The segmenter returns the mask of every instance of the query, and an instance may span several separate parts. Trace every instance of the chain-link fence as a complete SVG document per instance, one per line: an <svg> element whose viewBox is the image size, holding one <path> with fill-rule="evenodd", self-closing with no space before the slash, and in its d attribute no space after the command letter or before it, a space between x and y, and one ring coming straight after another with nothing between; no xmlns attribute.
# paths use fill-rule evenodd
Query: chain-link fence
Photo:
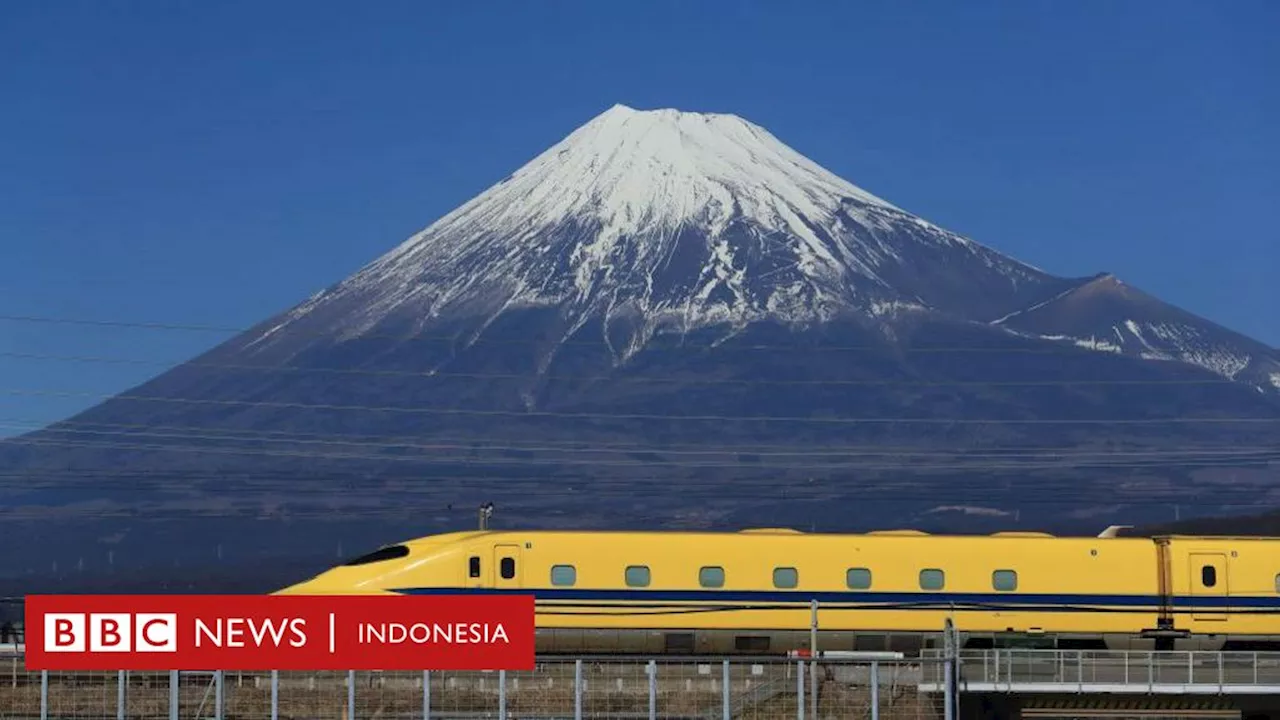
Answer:
<svg viewBox="0 0 1280 720"><path fill-rule="evenodd" d="M514 672L27 672L20 657L7 658L0 690L0 718L51 720L403 720L415 719L580 720L584 718L712 720L946 720L950 709L941 693L920 691L921 682L944 675L939 660L884 660L878 661L745 659L631 660L603 658L540 659L534 671Z"/></svg>

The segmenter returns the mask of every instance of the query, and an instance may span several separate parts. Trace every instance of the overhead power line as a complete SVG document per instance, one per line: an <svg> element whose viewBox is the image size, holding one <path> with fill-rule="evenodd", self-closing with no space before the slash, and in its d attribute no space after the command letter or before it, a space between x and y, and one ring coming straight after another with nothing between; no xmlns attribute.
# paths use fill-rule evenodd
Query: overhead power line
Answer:
<svg viewBox="0 0 1280 720"><path fill-rule="evenodd" d="M484 463L428 462L420 469L408 464L369 465L358 469L342 469L334 463L320 467L297 464L264 468L211 463L161 468L119 469L120 462L95 468L37 468L0 472L0 478L18 481L6 484L6 490L25 491L69 481L139 483L149 486L173 482L184 488L189 481L235 482L237 487L265 489L276 483L309 487L308 482L323 482L355 487L371 483L395 483L397 487L420 487L419 483L437 480L478 481L488 479L508 484L547 483L633 486L638 482L679 483L679 491L704 485L716 487L778 483L776 490L837 482L841 491L861 491L866 488L898 488L909 491L936 484L933 478L938 470L990 470L1010 465L1017 473L996 477L967 474L947 479L946 489L986 491L1034 488L1037 494L1078 491L1089 482L1074 478L1024 480L1023 471L1038 469L1024 464L997 462L999 458L989 458L970 463L946 462L919 465L883 463L890 471L876 476L852 473L825 475L794 467L781 470L744 464L731 476L705 474L695 468L683 473L680 468L657 468L661 473L594 472L589 469L564 469L529 466L498 471ZM1135 475L1128 478L1111 477L1105 482L1109 492L1122 493L1139 486L1144 494L1160 483L1150 477ZM1200 484L1194 489L1213 494L1244 488L1255 495L1271 491L1270 485L1239 480L1229 484ZM174 454L200 455L219 454L232 456L261 454L258 449L173 446ZM77 447L103 447L80 440L53 440L53 444ZM1182 467L1182 459L1160 460L1154 467ZM1110 464L1125 469L1142 464L1118 460ZM1056 464L1043 469L1055 471L1077 469L1070 465ZM129 449L128 443L106 443L106 449ZM880 466L871 461L855 471L871 471ZM335 457L313 453L306 456L327 462Z"/></svg>
<svg viewBox="0 0 1280 720"><path fill-rule="evenodd" d="M431 443L446 443L477 450L554 451L711 454L737 453L757 455L774 451L781 455L832 454L867 451L893 454L921 451L922 445L863 444L844 443L833 445L761 442L742 445L723 445L704 443L641 441L559 440L538 438L535 445L513 445L511 438L499 437L497 446L487 445L489 438L479 435L454 436L390 435L347 433L337 434L254 428L230 428L217 426L128 423L102 423L67 420L54 422L10 417L0 419L0 423L7 427L30 430L97 429L134 430L146 433L154 430L202 433L229 440L267 438L289 440L313 440L342 442L355 441L389 445ZM1144 452L1165 453L1169 448L1146 445L1126 450L1116 441L1109 441L1109 449L1093 449L1055 445L968 446L941 450L931 445L929 449L944 454L981 452L1103 453L1131 454ZM1176 450L1189 452L1224 450L1272 450L1279 446L1243 446L1238 443L1193 444L1179 443Z"/></svg>
<svg viewBox="0 0 1280 720"><path fill-rule="evenodd" d="M507 444L485 445L464 441L434 441L428 438L397 441L365 440L340 436L316 437L296 437L246 434L231 435L160 425L144 429L102 429L53 426L31 441L38 442L46 435L63 436L104 436L128 439L179 440L353 448L371 450L453 451L469 455L479 452L509 452L542 453L549 455L625 455L648 454L668 456L704 456L747 455L757 458L876 457L887 457L902 461L923 458L970 459L981 458L1063 460L1075 458L1160 458L1251 457L1280 455L1280 447L1253 447L1245 446L1160 449L1129 451L1117 450L1041 449L1029 448L994 451L972 450L929 450L872 446L819 449L799 448L788 450L748 449L665 449L655 446L644 448L617 449L604 447L564 447L540 444ZM681 464L667 460L638 460L633 462L646 465ZM0 427L22 427L16 424L0 421ZM724 466L739 467L743 461L737 461ZM542 463L567 462L549 458ZM597 460L586 464L610 464ZM783 467L796 467L793 462ZM494 462L507 462L508 458Z"/></svg>
<svg viewBox="0 0 1280 720"><path fill-rule="evenodd" d="M393 519L411 522L415 513L419 516L430 514L445 516L453 513L461 517L462 513L440 509L433 511L420 509L352 508L344 507L340 509L293 509L264 515L260 512L247 509L239 514L215 509L203 509L174 514L156 522L187 522L225 520L258 520L277 522L283 518L290 520L318 520L329 521L380 520L385 521ZM11 522L29 521L43 524L58 520L65 522L83 522L86 516L82 513L74 515L53 515L37 511L19 510L7 511L0 510L0 519ZM96 519L123 519L136 520L137 516L125 511L105 511L92 517ZM1141 500L1107 503L1108 508L1138 508L1145 505ZM1230 503L1214 503L1214 508L1258 508L1255 504L1244 502ZM1030 500L1018 503L1021 507L1041 508L1060 504ZM867 499L866 506L897 505L897 500ZM546 527L573 529L553 520L535 524ZM1011 518L1015 513L1009 510L992 519ZM469 508L464 512L468 516L474 516L474 508Z"/></svg>
<svg viewBox="0 0 1280 720"><path fill-rule="evenodd" d="M172 363L152 360L113 357L11 352L0 352L0 356L12 359L60 362L92 363L169 368L176 366L245 372L291 373L430 379L522 380L534 378L551 381L672 384L679 385L801 386L934 387L1018 387L1240 385L1235 381L1223 377L1142 379L939 380L886 379L882 378L836 379L761 379L631 375L625 374L592 376L525 373L460 372L439 370L424 370L420 371L356 368L316 367L292 365L270 365L193 361Z"/></svg>
<svg viewBox="0 0 1280 720"><path fill-rule="evenodd" d="M201 324L152 322L148 321L116 321L66 317L8 314L0 314L0 321L36 324L49 324L91 326L159 330L191 331L196 332L244 333L247 328Z"/></svg>
<svg viewBox="0 0 1280 720"><path fill-rule="evenodd" d="M1119 461L1099 460L1091 462L1042 459L1000 463L992 462L962 463L905 464L901 462L857 463L818 465L803 465L792 463L775 466L752 463L673 463L638 461L629 462L560 460L556 461L537 461L519 458L479 461L474 464L526 466L544 465L565 466L579 465L623 467L649 467L657 465L670 465L693 469L702 468L735 468L769 470L817 471L822 470L887 470L904 471L982 469L1052 469L1178 467L1266 466L1280 460L1280 453L1273 453L1263 457L1229 458L1186 458ZM160 452L305 458L315 460L348 460L434 463L464 463L461 459L421 455L323 452L266 448L246 448L179 445L166 443L133 443L49 438L11 440L6 442L17 445L98 448Z"/></svg>
<svg viewBox="0 0 1280 720"><path fill-rule="evenodd" d="M409 517L457 511L449 505L467 504L471 498L510 493L508 504L537 509L539 517L569 514L575 498L588 491L594 501L617 498L627 500L642 508L666 507L682 500L701 503L697 509L715 512L718 500L723 500L729 483L696 483L676 496L636 496L647 489L644 482L574 481L569 488L532 494L528 485L560 478L534 478L515 483L505 477L425 476L417 487L391 490L371 486L353 497L349 489L330 485L324 490L303 484L270 488L259 497L243 494L227 497L189 495L191 488L177 483L144 487L151 492L188 492L188 497L170 502L149 502L144 508L125 504L78 507L62 507L10 502L0 509L0 520L25 512L34 517L122 517L151 521L202 515L212 517L279 515L294 517L313 515L339 521L360 514ZM802 484L787 488L731 483L735 503L821 502L836 498L856 498L858 503L927 506L941 512L946 508L969 508L1011 515L1017 508L1084 505L1100 508L1181 505L1268 507L1256 488L1237 491L1162 491L1137 488L1099 498L1096 493L1066 491L1028 494L1034 488L1006 488L1007 492L1021 491L1021 495L993 498L990 490L968 493L932 486L924 496L920 487L834 487L829 484L807 487ZM104 491L117 491L137 485L108 484ZM643 478L651 485L667 478Z"/></svg>
<svg viewBox="0 0 1280 720"><path fill-rule="evenodd" d="M678 415L643 413L616 413L447 408L353 405L275 401L261 401L119 394L9 388L0 390L0 395L36 397L71 397L169 404L238 407L309 409L318 410L454 416L656 421L673 422L772 422L853 425L863 424L944 425L1167 425L1207 424L1280 424L1280 417L1185 417L1145 418L993 418L879 417L831 417L752 415Z"/></svg>
<svg viewBox="0 0 1280 720"><path fill-rule="evenodd" d="M214 503L237 507L255 504L334 502L347 506L398 504L396 509L412 511L414 506L400 506L400 498L453 498L450 502L460 502L461 497L507 492L519 497L520 503L537 505L584 502L583 493L590 493L591 501L612 493L640 504L673 504L685 499L711 500L711 505L692 509L710 509L732 491L734 503L745 500L791 501L839 497L877 498L917 504L1016 505L1028 500L1058 503L1082 502L1102 506L1135 499L1149 503L1192 503L1217 504L1240 498L1265 505L1268 494L1260 486L1184 487L1156 487L1152 482L1111 488L1100 497L1096 488L1061 483L1052 485L1030 480L1018 484L943 486L929 479L876 481L850 485L847 478L813 479L736 478L732 480L644 475L630 478L584 477L545 475L514 476L487 474L406 474L342 483L329 476L276 477L265 483L225 474L192 473L192 478L180 473L158 479L108 475L96 478L75 478L72 483L23 487L24 491L58 488L113 492L129 489L151 493L183 493L174 498L150 497L145 502L119 501L132 508L137 517L145 519L154 507ZM191 482L235 483L214 495L196 494L202 487ZM664 496L652 495L653 487L674 481L680 482L679 492ZM23 506L21 497L7 499L6 508ZM26 504L49 508L46 502L37 501Z"/></svg>
<svg viewBox="0 0 1280 720"><path fill-rule="evenodd" d="M1024 336L1004 335L1011 342L1023 344L1011 346L917 346L904 347L890 344L836 345L809 343L779 344L732 344L733 350L804 352L882 352L890 354L955 353L1062 354L1077 354L1092 351L1069 343L1056 344L1048 340L1044 346L1032 346ZM239 334L254 331L253 327L237 327L184 323L171 323L140 321L119 321L32 315L0 314L0 321L9 322L54 325L66 325L164 331L182 331ZM488 345L517 346L542 346L555 345L600 347L604 340L581 340L561 338L544 338L540 339L483 337L473 334L438 335L413 333L389 334L363 331L358 335L361 339L406 342L431 342L446 343L453 346ZM645 351L680 352L717 349L738 336L737 330L723 334L716 343L698 344L680 342L675 345L648 346ZM278 331L275 336L286 336L323 339L332 337L331 330L306 330L293 327ZM675 338L675 334L661 333L654 338Z"/></svg>
<svg viewBox="0 0 1280 720"><path fill-rule="evenodd" d="M614 445L578 441L573 446L540 440L524 443L501 438L495 445L482 437L455 437L441 438L414 436L342 435L191 426L63 422L48 425L31 421L0 419L0 427L33 430L65 435L85 434L148 438L175 438L223 442L270 443L328 446L350 446L382 449L454 450L468 452L530 452L576 454L652 454L686 456L735 454L756 457L815 457L848 455L902 457L1122 457L1239 454L1280 452L1280 446L1245 446L1237 444L1193 445L1180 444L1175 448L1147 448L1134 450L1073 448L1057 446L972 447L945 449L880 444L860 445L855 444L820 446L798 445L660 445L652 442Z"/></svg>

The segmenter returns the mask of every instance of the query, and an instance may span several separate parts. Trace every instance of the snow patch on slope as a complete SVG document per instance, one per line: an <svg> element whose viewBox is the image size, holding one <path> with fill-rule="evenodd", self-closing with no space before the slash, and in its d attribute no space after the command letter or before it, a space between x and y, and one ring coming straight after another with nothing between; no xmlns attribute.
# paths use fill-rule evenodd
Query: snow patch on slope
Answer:
<svg viewBox="0 0 1280 720"><path fill-rule="evenodd" d="M1071 287L1059 293L1048 299L1023 309L1017 310L995 320L991 321L991 325L1000 325L1013 318L1029 313L1053 303L1077 291L1079 288L1075 287Z"/></svg>
<svg viewBox="0 0 1280 720"><path fill-rule="evenodd" d="M1012 334L1022 337L1064 343L1070 343L1081 348L1100 352L1123 353L1123 348L1116 344L1091 336L1087 338L1081 338L1063 335L1055 335L1033 334L1006 329Z"/></svg>
<svg viewBox="0 0 1280 720"><path fill-rule="evenodd" d="M1150 352L1142 355L1151 359L1171 359L1199 366L1226 378L1233 380L1250 365L1253 359L1251 355L1225 346L1205 336L1196 328L1184 324L1156 323L1141 324L1129 319L1125 324ZM1143 332L1144 328L1154 338L1148 341Z"/></svg>
<svg viewBox="0 0 1280 720"><path fill-rule="evenodd" d="M1114 340L1092 336L1084 337L1065 335L1032 334L1020 332L1014 334L1059 342L1070 342L1081 348L1112 353L1129 353L1145 360L1184 363L1200 367L1228 379L1235 380L1253 363L1253 356L1207 337L1197 328L1187 325L1126 319L1119 325L1110 326Z"/></svg>
<svg viewBox="0 0 1280 720"><path fill-rule="evenodd" d="M877 317L892 315L903 312L928 311L928 307L920 303L897 301L887 301L885 302L873 302L869 308L871 314Z"/></svg>

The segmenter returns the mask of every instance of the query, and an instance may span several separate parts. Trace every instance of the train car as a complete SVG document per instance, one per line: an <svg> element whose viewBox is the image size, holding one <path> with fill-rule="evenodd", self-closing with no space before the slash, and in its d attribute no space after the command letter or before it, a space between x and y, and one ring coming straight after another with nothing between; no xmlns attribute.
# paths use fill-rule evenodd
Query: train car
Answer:
<svg viewBox="0 0 1280 720"><path fill-rule="evenodd" d="M1177 629L1217 648L1248 650L1280 650L1280 539L1256 537L1197 537L1173 536L1153 539L1158 555L1156 564L1162 575L1158 592L1163 604L1162 612Z"/></svg>
<svg viewBox="0 0 1280 720"><path fill-rule="evenodd" d="M1030 647L1141 649L1206 649L1280 647L1280 538L1188 538L1056 537L1040 533L999 533L989 536L935 536L912 530L823 535L768 528L728 532L471 531L430 536L382 548L284 590L279 594L347 594L532 593L536 598L539 653L773 654L809 648L815 635L820 650L913 651L940 644L943 626L949 619L967 647Z"/></svg>

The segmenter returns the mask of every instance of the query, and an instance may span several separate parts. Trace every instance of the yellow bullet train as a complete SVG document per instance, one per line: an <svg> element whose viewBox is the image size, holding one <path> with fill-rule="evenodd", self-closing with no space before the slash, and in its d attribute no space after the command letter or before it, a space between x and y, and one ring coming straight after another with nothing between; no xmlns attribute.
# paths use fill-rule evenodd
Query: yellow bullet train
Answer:
<svg viewBox="0 0 1280 720"><path fill-rule="evenodd" d="M1238 537L1117 538L1113 527L1098 537L1056 537L1040 533L999 533L989 536L942 536L908 530L847 534L818 534L769 528L727 532L669 532L482 530L429 536L384 547L276 594L375 594L522 593L536 596L539 653L773 654L809 649L815 625L819 651L911 651L939 645L945 623L949 618L967 647L1040 647L1118 649L1280 649L1280 538Z"/></svg>

